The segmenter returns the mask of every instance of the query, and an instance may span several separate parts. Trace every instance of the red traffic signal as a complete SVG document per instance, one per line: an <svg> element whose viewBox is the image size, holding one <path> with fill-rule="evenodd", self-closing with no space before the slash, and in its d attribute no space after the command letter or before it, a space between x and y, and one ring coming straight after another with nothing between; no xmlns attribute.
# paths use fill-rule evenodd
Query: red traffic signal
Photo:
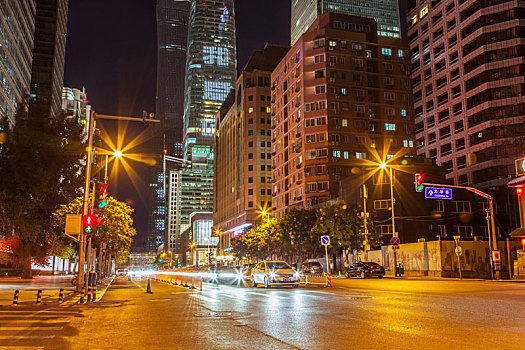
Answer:
<svg viewBox="0 0 525 350"><path fill-rule="evenodd" d="M424 188L423 181L424 183L424 174L418 173L415 174L415 179L414 184L415 182L415 188L416 192L422 192Z"/></svg>
<svg viewBox="0 0 525 350"><path fill-rule="evenodd" d="M91 234L94 230L95 227L97 223L97 217L93 214L87 214L82 217L82 221L84 228L85 235L86 234Z"/></svg>
<svg viewBox="0 0 525 350"><path fill-rule="evenodd" d="M521 187L517 187L516 190L516 194L519 196L521 196L523 192L523 188Z"/></svg>
<svg viewBox="0 0 525 350"><path fill-rule="evenodd" d="M524 251L525 249L525 238L523 238L521 239L521 243L522 245Z"/></svg>

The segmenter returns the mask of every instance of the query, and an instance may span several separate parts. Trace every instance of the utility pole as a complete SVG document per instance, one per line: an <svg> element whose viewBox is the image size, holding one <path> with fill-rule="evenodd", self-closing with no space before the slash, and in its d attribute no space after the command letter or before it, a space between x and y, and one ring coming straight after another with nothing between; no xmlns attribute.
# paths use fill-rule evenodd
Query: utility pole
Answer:
<svg viewBox="0 0 525 350"><path fill-rule="evenodd" d="M364 233L365 237L364 244L365 257L365 261L368 261L368 256L369 244L368 237L369 231L368 233L367 215L368 217L367 209L367 205L366 207L368 195L366 186L363 182L363 213Z"/></svg>

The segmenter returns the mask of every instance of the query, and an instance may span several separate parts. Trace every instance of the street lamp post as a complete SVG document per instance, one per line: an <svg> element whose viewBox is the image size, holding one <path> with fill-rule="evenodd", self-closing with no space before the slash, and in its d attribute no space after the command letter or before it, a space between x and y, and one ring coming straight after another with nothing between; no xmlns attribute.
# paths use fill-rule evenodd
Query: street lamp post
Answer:
<svg viewBox="0 0 525 350"><path fill-rule="evenodd" d="M394 193L394 184L393 171L392 167L387 165L386 162L382 162L378 165L383 170L387 168L389 169L390 184L391 206L391 210L392 220L391 218L392 225L392 229L393 237L398 237L398 233L396 232L395 221L395 211L394 206L395 202ZM397 264L397 246L393 246L392 249L393 249L394 257L394 272L396 272ZM394 275L397 277L397 274Z"/></svg>
<svg viewBox="0 0 525 350"><path fill-rule="evenodd" d="M271 259L270 254L270 235L268 231L267 247L268 259ZM268 211L267 213L266 210L264 210L260 213L264 216L266 216L267 221L265 222L269 223L270 219L270 215Z"/></svg>

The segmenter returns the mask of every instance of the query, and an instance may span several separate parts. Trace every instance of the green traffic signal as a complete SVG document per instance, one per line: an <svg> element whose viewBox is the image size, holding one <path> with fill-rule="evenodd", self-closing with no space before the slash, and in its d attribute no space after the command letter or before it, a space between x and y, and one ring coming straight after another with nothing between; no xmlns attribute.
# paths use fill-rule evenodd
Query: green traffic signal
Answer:
<svg viewBox="0 0 525 350"><path fill-rule="evenodd" d="M98 208L102 209L106 206L108 202L106 198L105 200L104 200L99 203L98 204Z"/></svg>

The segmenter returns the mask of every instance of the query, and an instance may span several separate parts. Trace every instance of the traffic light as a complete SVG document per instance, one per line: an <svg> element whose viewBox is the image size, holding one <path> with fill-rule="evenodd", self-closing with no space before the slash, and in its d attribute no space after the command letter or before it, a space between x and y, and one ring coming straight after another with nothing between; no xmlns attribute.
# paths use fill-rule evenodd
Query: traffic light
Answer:
<svg viewBox="0 0 525 350"><path fill-rule="evenodd" d="M103 223L105 219L103 218L98 219L98 216L97 218L98 220L96 222L96 234L100 234L100 233L102 226Z"/></svg>
<svg viewBox="0 0 525 350"><path fill-rule="evenodd" d="M523 192L523 188L521 187L517 187L516 190L516 194L519 196L521 196Z"/></svg>
<svg viewBox="0 0 525 350"><path fill-rule="evenodd" d="M416 173L415 176L415 188L416 192L422 192L424 188L423 181L424 183L424 174L418 173Z"/></svg>
<svg viewBox="0 0 525 350"><path fill-rule="evenodd" d="M108 185L107 183L103 183L97 182L95 185L95 191L94 193L95 197L94 208L97 209L102 209L106 206L108 202L107 197L107 189Z"/></svg>
<svg viewBox="0 0 525 350"><path fill-rule="evenodd" d="M522 247L524 251L525 249L525 238L522 238L521 241Z"/></svg>
<svg viewBox="0 0 525 350"><path fill-rule="evenodd" d="M84 229L84 233L87 234L92 234L95 230L97 219L95 215L93 214L87 214L82 217L82 221Z"/></svg>

